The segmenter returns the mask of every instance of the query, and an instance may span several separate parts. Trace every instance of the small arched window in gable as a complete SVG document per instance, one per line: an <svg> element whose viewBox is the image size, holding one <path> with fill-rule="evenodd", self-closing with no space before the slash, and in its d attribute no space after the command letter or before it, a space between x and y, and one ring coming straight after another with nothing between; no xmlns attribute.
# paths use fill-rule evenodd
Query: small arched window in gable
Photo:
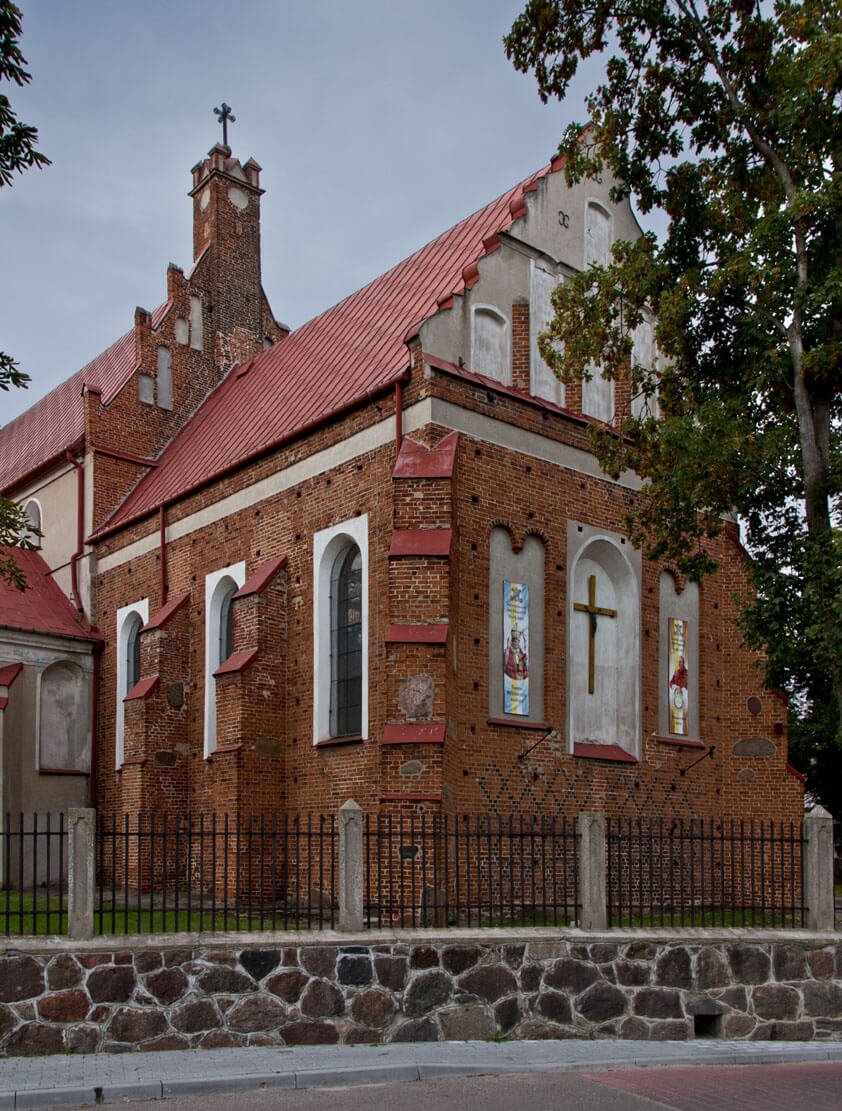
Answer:
<svg viewBox="0 0 842 1111"><path fill-rule="evenodd" d="M507 385L512 383L511 369L509 327L507 319L495 309L489 306L478 306L473 309L472 322L471 370Z"/></svg>
<svg viewBox="0 0 842 1111"><path fill-rule="evenodd" d="M24 506L24 513L27 523L24 528L23 533L23 539L31 543L37 548L41 548L41 535L43 532L41 507L36 499L29 499Z"/></svg>
<svg viewBox="0 0 842 1111"><path fill-rule="evenodd" d="M584 266L586 270L593 265L606 266L611 260L611 249L613 238L613 220L611 214L600 204L594 201L588 201L586 205L585 222Z"/></svg>
<svg viewBox="0 0 842 1111"><path fill-rule="evenodd" d="M330 667L331 671L330 721L331 735L336 737L354 735L361 733L362 714L362 559L359 547L352 543L338 553L332 566L330 595L331 623Z"/></svg>

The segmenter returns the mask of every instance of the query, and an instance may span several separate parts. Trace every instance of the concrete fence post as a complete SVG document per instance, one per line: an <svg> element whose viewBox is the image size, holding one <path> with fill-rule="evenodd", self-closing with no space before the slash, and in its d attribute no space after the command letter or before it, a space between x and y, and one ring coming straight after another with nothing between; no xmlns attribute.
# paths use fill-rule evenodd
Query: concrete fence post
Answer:
<svg viewBox="0 0 842 1111"><path fill-rule="evenodd" d="M70 938L82 939L92 937L94 928L95 864L95 833L96 811L89 808L70 808L68 812L68 934Z"/></svg>
<svg viewBox="0 0 842 1111"><path fill-rule="evenodd" d="M348 799L338 811L339 833L339 930L358 931L363 928L363 810L354 800Z"/></svg>
<svg viewBox="0 0 842 1111"><path fill-rule="evenodd" d="M579 857L579 891L581 903L580 928L587 930L604 930L607 925L606 844L606 814L599 812L580 812L578 820L580 840Z"/></svg>
<svg viewBox="0 0 842 1111"><path fill-rule="evenodd" d="M803 868L804 899L807 910L807 928L814 931L834 930L833 837L833 818L823 807L817 805L805 816L803 825L805 842Z"/></svg>

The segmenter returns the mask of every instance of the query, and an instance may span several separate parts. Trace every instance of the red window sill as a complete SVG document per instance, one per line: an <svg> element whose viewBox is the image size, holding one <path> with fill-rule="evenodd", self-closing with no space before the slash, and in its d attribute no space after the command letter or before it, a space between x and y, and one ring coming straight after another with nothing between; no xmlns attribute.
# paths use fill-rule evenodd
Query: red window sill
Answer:
<svg viewBox="0 0 842 1111"><path fill-rule="evenodd" d="M364 739L361 735L349 735L344 737L329 738L316 742L314 748L323 748L362 743Z"/></svg>
<svg viewBox="0 0 842 1111"><path fill-rule="evenodd" d="M65 776L86 777L90 777L90 772L78 770L47 767L41 766L39 769L39 775L56 775Z"/></svg>
<svg viewBox="0 0 842 1111"><path fill-rule="evenodd" d="M206 759L211 762L216 756L235 753L241 751L243 747L242 743L237 743L239 744L218 747L210 753Z"/></svg>
<svg viewBox="0 0 842 1111"><path fill-rule="evenodd" d="M597 744L578 742L574 744L573 757L620 763L638 763L636 758L617 745L611 744Z"/></svg>
<svg viewBox="0 0 842 1111"><path fill-rule="evenodd" d="M654 738L658 744L683 748L706 748L705 743L696 739L684 738L658 735Z"/></svg>
<svg viewBox="0 0 842 1111"><path fill-rule="evenodd" d="M521 729L545 732L551 731L552 727L547 723L534 722L527 720L517 720L506 718L489 717L487 720L487 725L510 727Z"/></svg>

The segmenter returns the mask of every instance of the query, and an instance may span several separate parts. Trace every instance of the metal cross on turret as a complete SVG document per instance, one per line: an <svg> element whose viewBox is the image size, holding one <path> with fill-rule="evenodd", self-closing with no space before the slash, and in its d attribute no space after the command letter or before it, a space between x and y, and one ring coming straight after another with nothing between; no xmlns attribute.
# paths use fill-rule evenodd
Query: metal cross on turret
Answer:
<svg viewBox="0 0 842 1111"><path fill-rule="evenodd" d="M222 126L223 130L223 145L228 147L227 126L228 122L236 122L236 118L232 112L230 106L223 102L221 108L214 108L213 110Z"/></svg>

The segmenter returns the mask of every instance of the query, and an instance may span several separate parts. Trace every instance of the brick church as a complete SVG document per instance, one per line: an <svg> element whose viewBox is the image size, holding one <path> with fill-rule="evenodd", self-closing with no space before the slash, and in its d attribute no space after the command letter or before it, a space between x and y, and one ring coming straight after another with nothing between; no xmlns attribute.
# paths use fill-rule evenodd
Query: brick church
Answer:
<svg viewBox="0 0 842 1111"><path fill-rule="evenodd" d="M351 796L368 811L574 814L584 809L634 816L799 817L803 783L787 764L785 704L768 689L737 631L735 596L749 587L747 558L731 523L713 546L720 572L696 586L668 566L646 562L623 534L622 519L640 484L632 473L614 481L600 471L588 447L588 428L643 403L620 381L563 387L542 361L536 339L551 317L550 291L576 271L607 258L613 240L641 234L629 205L611 202L608 183L567 187L556 159L349 297L293 332L276 321L260 284L260 167L219 144L192 171L194 261L189 272L169 266L164 303L153 312L137 309L131 331L0 432L0 484L42 532L40 552L28 559L34 587L22 600L0 595L0 716L6 719L4 760L29 769L26 780L5 778L3 808L76 805L91 797L102 810L279 814L334 810ZM64 660L60 691L75 715L59 723L48 679ZM634 337L637 360L657 359L649 324ZM64 615L45 628L44 591Z"/></svg>

